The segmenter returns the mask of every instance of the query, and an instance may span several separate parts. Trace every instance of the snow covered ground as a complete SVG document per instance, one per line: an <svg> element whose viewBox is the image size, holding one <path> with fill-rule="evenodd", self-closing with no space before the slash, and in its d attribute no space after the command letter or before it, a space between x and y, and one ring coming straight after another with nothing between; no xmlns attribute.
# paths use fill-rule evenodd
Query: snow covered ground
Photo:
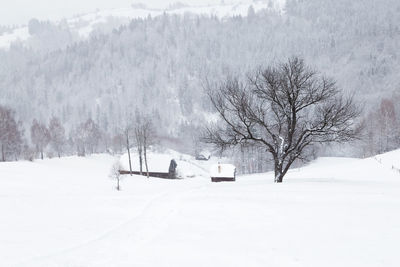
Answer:
<svg viewBox="0 0 400 267"><path fill-rule="evenodd" d="M108 155L96 155L85 158L72 157L31 162L0 163L0 266L60 266L64 267L159 266L321 266L399 266L398 245L400 238L400 175L389 166L394 163L400 165L400 150L380 156L381 163L375 159L321 158L305 167L290 171L283 184L274 184L271 173L237 177L236 183L211 183L207 177L178 180L167 180L134 176L126 176L122 183L122 192L116 192L113 182L107 177L114 158Z"/></svg>

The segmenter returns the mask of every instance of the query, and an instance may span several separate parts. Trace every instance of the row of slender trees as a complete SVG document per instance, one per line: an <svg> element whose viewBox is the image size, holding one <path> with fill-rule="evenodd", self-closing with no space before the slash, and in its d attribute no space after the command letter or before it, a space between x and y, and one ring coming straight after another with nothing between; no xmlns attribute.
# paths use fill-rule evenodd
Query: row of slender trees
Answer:
<svg viewBox="0 0 400 267"><path fill-rule="evenodd" d="M125 122L122 129L126 143L126 149L128 154L129 166L130 173L132 176L132 168L131 149L132 145L135 147L139 158L139 171L141 175L143 172L143 167L144 165L147 177L149 177L149 171L147 158L148 150L150 146L156 143L157 137L156 130L151 118L149 115L144 115L138 112L133 116L131 115L126 117Z"/></svg>
<svg viewBox="0 0 400 267"><path fill-rule="evenodd" d="M128 155L129 169L131 177L133 173L132 166L132 160L131 149L134 148L137 152L139 163L139 172L141 176L144 172L149 179L148 151L151 146L157 143L158 140L157 133L154 123L149 115L144 115L140 112L136 112L134 117L132 114L125 116L120 132L123 133L123 138L125 142L125 147ZM116 189L120 191L120 182L122 178L120 171L123 168L119 159L112 165L111 171L109 175L111 179L116 180L117 184Z"/></svg>
<svg viewBox="0 0 400 267"><path fill-rule="evenodd" d="M31 142L34 147L34 152L40 154L40 158L44 159L44 153L48 148L59 157L63 155L73 154L74 148L75 147L75 152L80 156L84 156L92 153L99 152L99 143L104 137L97 124L90 118L88 119L71 130L69 137L66 136L65 128L57 117L52 117L47 127L45 124L35 119L33 121L30 128L30 136Z"/></svg>
<svg viewBox="0 0 400 267"><path fill-rule="evenodd" d="M143 171L143 164L148 172L147 159L147 154L149 147L156 139L156 133L152 121L149 116L138 114L126 122L125 125L116 129L111 133L104 132L94 120L90 118L69 130L69 135L61 120L57 117L52 117L48 124L44 122L34 119L30 125L28 125L29 130L25 130L23 122L18 120L15 111L7 107L0 105L0 131L1 161L11 161L21 159L32 160L36 158L40 158L58 156L58 157L70 155L87 156L85 155L100 152L121 153L127 149L129 156L131 147L136 147L140 160L140 171Z"/></svg>

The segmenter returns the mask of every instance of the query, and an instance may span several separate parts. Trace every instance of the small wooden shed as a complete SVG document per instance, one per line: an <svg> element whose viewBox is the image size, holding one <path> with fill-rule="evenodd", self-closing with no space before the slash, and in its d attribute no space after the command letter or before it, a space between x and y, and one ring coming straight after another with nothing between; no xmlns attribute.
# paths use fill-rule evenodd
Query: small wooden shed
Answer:
<svg viewBox="0 0 400 267"><path fill-rule="evenodd" d="M219 163L212 166L210 171L211 179L212 182L233 181L237 180L236 179L236 168L234 165L230 164L221 164Z"/></svg>

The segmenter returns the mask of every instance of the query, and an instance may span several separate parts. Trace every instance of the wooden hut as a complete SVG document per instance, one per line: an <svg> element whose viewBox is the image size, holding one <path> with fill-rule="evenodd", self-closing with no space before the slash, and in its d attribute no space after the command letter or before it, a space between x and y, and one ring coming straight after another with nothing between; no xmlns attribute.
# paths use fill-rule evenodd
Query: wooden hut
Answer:
<svg viewBox="0 0 400 267"><path fill-rule="evenodd" d="M221 164L219 163L212 166L210 171L211 179L212 182L232 181L235 181L236 177L236 168L234 165L230 164Z"/></svg>

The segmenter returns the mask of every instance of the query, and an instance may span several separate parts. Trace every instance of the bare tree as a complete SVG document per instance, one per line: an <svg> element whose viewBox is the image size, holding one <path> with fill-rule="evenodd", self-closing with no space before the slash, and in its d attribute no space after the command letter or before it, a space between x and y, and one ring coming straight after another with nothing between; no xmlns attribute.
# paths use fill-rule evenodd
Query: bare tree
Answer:
<svg viewBox="0 0 400 267"><path fill-rule="evenodd" d="M129 168L131 177L133 172L132 167L131 151L132 143L132 139L134 139L134 123L132 114L129 111L129 107L126 107L125 110L126 112L121 116L122 118L121 127L120 125L117 129L118 134L119 133L115 138L116 143L117 142L121 142L126 149L128 154Z"/></svg>
<svg viewBox="0 0 400 267"><path fill-rule="evenodd" d="M398 148L400 145L400 140L399 136L400 130L400 122L398 114L396 112L396 107L395 103L397 103L395 98L389 99L384 98L380 100L380 105L374 106L368 114L364 116L363 123L365 127L363 142L360 144L363 148L364 156L370 156L386 152Z"/></svg>
<svg viewBox="0 0 400 267"><path fill-rule="evenodd" d="M135 144L137 149L139 160L139 165L140 175L142 175L143 171L143 131L142 127L143 121L142 115L138 112L136 112L135 124L134 128L134 132Z"/></svg>
<svg viewBox="0 0 400 267"><path fill-rule="evenodd" d="M120 173L121 167L120 161L118 159L112 166L109 176L112 179L117 181L117 185L116 188L119 192L121 189L120 184L122 177Z"/></svg>
<svg viewBox="0 0 400 267"><path fill-rule="evenodd" d="M22 142L22 132L20 123L17 123L15 119L15 112L7 107L0 106L0 134L1 156L1 161L7 161L7 154L17 154L21 148Z"/></svg>
<svg viewBox="0 0 400 267"><path fill-rule="evenodd" d="M96 153L98 145L102 135L98 125L90 118L83 123L79 124L75 131L72 133L75 142L77 146L77 151L79 156L86 156L86 153Z"/></svg>
<svg viewBox="0 0 400 267"><path fill-rule="evenodd" d="M41 156L42 161L43 159L43 152L44 150L47 146L50 140L50 134L46 126L46 125L43 124L34 119L31 126L31 138L32 142L36 147L37 152L39 152Z"/></svg>
<svg viewBox="0 0 400 267"><path fill-rule="evenodd" d="M84 134L84 139L86 146L91 154L97 152L98 145L100 140L102 136L101 131L97 123L96 123L90 118L83 124Z"/></svg>
<svg viewBox="0 0 400 267"><path fill-rule="evenodd" d="M123 131L124 131L124 135L126 142L126 147L128 155L129 164L130 172L131 177L132 175L132 165L130 149L131 145L131 141L130 143L131 138L132 126L128 123L125 127Z"/></svg>
<svg viewBox="0 0 400 267"><path fill-rule="evenodd" d="M142 125L143 141L143 151L145 164L147 176L148 179L149 177L149 173L147 155L147 151L150 146L154 143L155 139L155 133L153 124L151 118L148 116L144 118L143 127Z"/></svg>
<svg viewBox="0 0 400 267"><path fill-rule="evenodd" d="M50 121L49 126L50 140L50 144L53 149L57 154L60 159L61 155L61 154L63 150L63 147L66 141L65 134L65 130L59 119L57 117L53 117Z"/></svg>
<svg viewBox="0 0 400 267"><path fill-rule="evenodd" d="M340 91L333 80L325 77L307 67L302 59L294 57L284 63L258 71L248 77L245 82L230 78L217 88L208 87L207 92L213 106L222 120L222 124L207 127L204 137L204 141L218 146L224 149L231 146L252 144L264 147L272 156L274 164L275 182L280 183L294 161L298 159L305 159L306 148L318 143L339 142L345 142L355 139L358 135L358 129L355 125L355 121L360 114L360 110L354 103L352 97L345 98L340 95Z"/></svg>
<svg viewBox="0 0 400 267"><path fill-rule="evenodd" d="M125 148L124 142L125 144L125 139L123 134L121 133L116 133L112 138L111 140L112 148L115 154L116 153L122 153L124 146Z"/></svg>
<svg viewBox="0 0 400 267"><path fill-rule="evenodd" d="M396 140L396 136L398 132L398 122L395 111L395 107L393 101L389 99L382 99L380 104L380 108L378 111L378 119L377 119L380 136L379 135L380 143L380 147L379 152L381 153L397 148Z"/></svg>
<svg viewBox="0 0 400 267"><path fill-rule="evenodd" d="M150 116L139 114L141 113L136 113L136 120L134 132L135 132L135 140L138 152L139 158L140 170L140 174L142 174L143 170L142 166L144 161L147 176L149 179L149 172L148 163L147 152L150 146L154 144L156 138L154 126L150 117Z"/></svg>
<svg viewBox="0 0 400 267"><path fill-rule="evenodd" d="M76 128L72 129L70 133L69 142L71 147L76 146L76 151L78 156L86 157L85 140L85 133L83 123L80 123Z"/></svg>

